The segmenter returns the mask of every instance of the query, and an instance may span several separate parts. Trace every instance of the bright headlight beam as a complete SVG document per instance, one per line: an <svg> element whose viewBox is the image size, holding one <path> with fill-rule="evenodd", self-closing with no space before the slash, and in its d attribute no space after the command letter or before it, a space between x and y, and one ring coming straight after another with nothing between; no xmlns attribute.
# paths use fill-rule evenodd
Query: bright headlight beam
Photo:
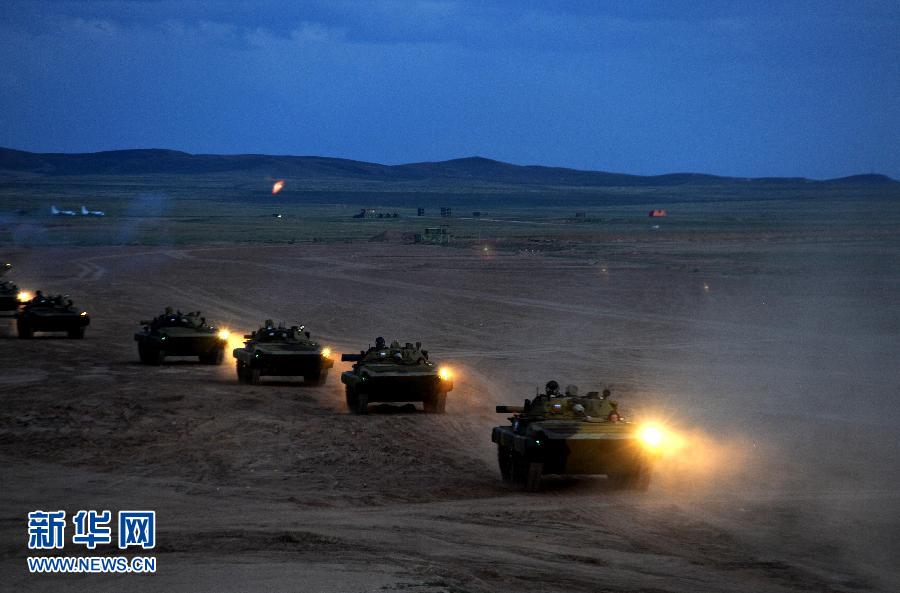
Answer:
<svg viewBox="0 0 900 593"><path fill-rule="evenodd" d="M663 442L663 433L658 427L652 426L646 426L641 429L639 435L642 442L647 446L651 448L656 448Z"/></svg>
<svg viewBox="0 0 900 593"><path fill-rule="evenodd" d="M230 331L226 329L220 329L218 333L218 338L224 341L227 340L230 336Z"/></svg>
<svg viewBox="0 0 900 593"><path fill-rule="evenodd" d="M445 367L441 367L438 372L438 374L441 380L448 380L451 378L452 374L449 368Z"/></svg>

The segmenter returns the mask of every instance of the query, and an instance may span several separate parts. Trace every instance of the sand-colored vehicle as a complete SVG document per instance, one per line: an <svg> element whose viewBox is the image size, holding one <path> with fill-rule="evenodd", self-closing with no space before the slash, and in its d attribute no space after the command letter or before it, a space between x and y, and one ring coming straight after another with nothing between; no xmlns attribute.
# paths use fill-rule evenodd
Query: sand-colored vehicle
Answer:
<svg viewBox="0 0 900 593"><path fill-rule="evenodd" d="M375 346L356 354L343 354L340 360L353 362L352 370L341 373L341 380L345 385L347 408L359 414L367 414L369 402L422 402L425 412L441 413L445 411L447 393L453 389L452 377L448 368L440 367L429 359L428 351L422 349L421 343L400 345L396 340L388 346L382 338L377 338Z"/></svg>
<svg viewBox="0 0 900 593"><path fill-rule="evenodd" d="M69 338L80 339L84 338L86 327L91 323L89 314L76 308L72 300L65 295L47 296L37 290L35 297L23 304L16 314L18 337L25 339L33 338L36 332L65 332Z"/></svg>
<svg viewBox="0 0 900 593"><path fill-rule="evenodd" d="M200 362L204 364L217 365L223 363L224 351L229 335L227 330L220 329L202 317L199 311L184 314L168 306L164 313L150 320L142 320L143 329L133 335L138 344L139 358L142 363L152 365L162 364L166 357L198 357Z"/></svg>
<svg viewBox="0 0 900 593"><path fill-rule="evenodd" d="M547 384L545 393L525 401L523 406L497 406L496 413L510 413L509 424L493 428L492 441L497 444L498 458L502 480L527 491L538 491L543 475L575 476L580 475L605 475L615 487L642 490L648 487L653 463L661 438L660 430L652 426L643 426L627 421L619 415L617 402L611 400L608 392L591 392L579 397L577 387L569 386L563 394L554 380Z"/></svg>
<svg viewBox="0 0 900 593"><path fill-rule="evenodd" d="M17 310L20 304L20 292L18 287L13 281L1 279L12 267L10 263L4 263L0 268L0 311L13 311Z"/></svg>
<svg viewBox="0 0 900 593"><path fill-rule="evenodd" d="M285 327L283 323L276 328L272 320L267 320L261 328L244 337L246 341L244 346L233 350L238 380L243 383L257 384L262 376L274 376L283 377L302 376L304 384L316 386L324 384L327 378L328 370L333 367L334 362L331 358L331 350L322 346L311 338L310 333L302 326Z"/></svg>

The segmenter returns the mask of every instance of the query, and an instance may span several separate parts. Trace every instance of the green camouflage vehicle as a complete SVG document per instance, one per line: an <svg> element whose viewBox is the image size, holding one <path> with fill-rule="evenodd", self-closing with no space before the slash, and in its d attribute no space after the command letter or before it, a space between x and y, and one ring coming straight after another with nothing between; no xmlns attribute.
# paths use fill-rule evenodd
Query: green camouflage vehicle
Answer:
<svg viewBox="0 0 900 593"><path fill-rule="evenodd" d="M19 296L19 290L16 284L8 280L0 280L0 311L14 311L18 309L20 303ZM0 268L0 277L4 276L12 267L10 263L5 263Z"/></svg>
<svg viewBox="0 0 900 593"><path fill-rule="evenodd" d="M198 311L185 314L167 307L164 313L151 320L142 320L143 329L133 335L138 347L140 361L145 364L156 365L162 364L165 358L170 356L183 357L199 356L199 361L204 364L216 365L221 364L224 358L224 351L229 335L228 330L221 330L206 321Z"/></svg>
<svg viewBox="0 0 900 593"><path fill-rule="evenodd" d="M84 338L86 326L90 324L90 317L87 312L81 311L74 307L74 303L66 295L46 296L38 290L35 297L23 304L16 314L18 335L21 339L29 339L34 337L35 332L66 332L69 338L80 339Z"/></svg>
<svg viewBox="0 0 900 593"><path fill-rule="evenodd" d="M340 360L354 362L352 370L341 373L341 381L345 384L347 408L359 414L367 414L368 404L374 402L423 402L424 410L431 413L444 413L447 393L454 388L449 369L439 367L429 359L427 350L421 350L421 343L400 345L396 340L387 346L383 338L378 337L375 346L357 354L343 354Z"/></svg>
<svg viewBox="0 0 900 593"><path fill-rule="evenodd" d="M258 384L261 376L303 376L304 384L313 385L321 385L325 383L329 369L333 367L334 362L330 357L331 351L311 339L310 333L304 330L305 326L293 326L287 329L283 324L276 327L271 320L266 320L264 326L245 337L245 347L233 349L238 379L242 383Z"/></svg>
<svg viewBox="0 0 900 593"><path fill-rule="evenodd" d="M491 440L498 446L498 458L502 480L527 491L538 491L543 475L605 475L615 487L642 490L648 488L652 464L662 435L656 427L639 427L619 416L617 402L609 400L609 391L588 393L579 398L577 386L568 386L565 394L560 394L558 383L552 381L547 384L545 393L525 401L523 406L497 406L496 413L512 413L509 425L494 427Z"/></svg>

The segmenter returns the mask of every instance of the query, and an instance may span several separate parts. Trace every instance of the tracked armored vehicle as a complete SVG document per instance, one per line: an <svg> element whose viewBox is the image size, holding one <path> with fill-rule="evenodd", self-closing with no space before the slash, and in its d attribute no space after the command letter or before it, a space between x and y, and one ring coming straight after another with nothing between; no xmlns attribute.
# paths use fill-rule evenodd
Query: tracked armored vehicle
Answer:
<svg viewBox="0 0 900 593"><path fill-rule="evenodd" d="M142 363L152 365L162 364L166 357L198 357L201 364L220 365L224 358L224 350L229 335L227 330L220 330L201 316L199 311L185 314L174 310L170 307L161 315L151 320L142 320L143 329L133 335L138 344L139 358Z"/></svg>
<svg viewBox="0 0 900 593"><path fill-rule="evenodd" d="M510 413L509 424L495 427L492 432L492 441L497 444L498 458L502 480L515 486L530 491L538 491L543 475L573 476L578 475L606 475L613 487L644 490L649 486L652 463L657 454L661 436L656 427L641 427L625 420L619 415L617 402L610 400L608 391L588 393L580 398L576 386L569 386L564 394L560 394L556 382L550 381L545 393L525 401L523 406L497 406L496 413Z"/></svg>
<svg viewBox="0 0 900 593"><path fill-rule="evenodd" d="M277 376L281 377L302 376L305 384L312 385L321 385L325 383L329 369L333 367L334 362L330 357L331 351L311 339L310 333L304 330L304 326L276 327L270 319L261 328L251 334L244 336L246 340L244 347L233 349L238 379L242 383L258 384L262 376Z"/></svg>
<svg viewBox="0 0 900 593"><path fill-rule="evenodd" d="M36 296L23 304L16 314L18 335L20 338L27 339L33 338L36 332L65 332L69 338L84 339L85 329L90 323L90 317L86 311L81 311L75 307L71 299L64 295L46 296L37 290Z"/></svg>
<svg viewBox="0 0 900 593"><path fill-rule="evenodd" d="M18 309L20 303L19 298L19 290L16 284L11 281L1 279L12 267L10 263L5 263L0 268L0 311L5 312L14 311Z"/></svg>
<svg viewBox="0 0 900 593"><path fill-rule="evenodd" d="M352 370L341 373L341 380L345 385L347 408L359 414L367 414L369 402L422 402L425 412L444 413L447 393L453 389L452 378L448 369L439 367L429 359L428 352L421 349L421 343L400 345L396 340L388 346L382 338L377 338L375 346L356 354L343 354L340 360L353 362Z"/></svg>

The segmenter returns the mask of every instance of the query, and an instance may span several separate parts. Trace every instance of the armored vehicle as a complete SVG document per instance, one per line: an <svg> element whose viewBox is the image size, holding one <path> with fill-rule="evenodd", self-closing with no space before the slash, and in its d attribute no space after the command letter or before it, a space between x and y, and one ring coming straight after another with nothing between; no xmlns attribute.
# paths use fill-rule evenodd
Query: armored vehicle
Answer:
<svg viewBox="0 0 900 593"><path fill-rule="evenodd" d="M90 317L87 312L76 309L71 299L63 295L47 296L38 290L34 298L24 303L16 314L18 337L26 339L34 337L35 332L66 332L69 338L80 339L84 338L86 326L90 324Z"/></svg>
<svg viewBox="0 0 900 593"><path fill-rule="evenodd" d="M308 331L304 331L305 326L293 326L288 328L281 324L277 328L271 320L266 320L264 326L245 337L246 341L244 347L233 349L233 355L236 360L237 379L243 383L257 384L262 376L302 376L306 385L323 385L334 362L330 357L331 351L312 340Z"/></svg>
<svg viewBox="0 0 900 593"><path fill-rule="evenodd" d="M370 402L422 402L426 412L444 413L447 393L454 388L450 371L429 360L428 351L422 350L421 343L400 345L396 340L388 346L383 338L377 338L375 346L356 354L343 354L340 360L354 362L351 370L342 373L341 380L345 385L347 407L358 414L366 414Z"/></svg>
<svg viewBox="0 0 900 593"><path fill-rule="evenodd" d="M164 313L151 320L142 320L143 329L133 335L138 345L140 361L145 364L160 365L169 356L186 357L197 356L202 364L220 365L224 358L224 351L229 335L228 330L221 330L210 323L198 311L185 314L167 307Z"/></svg>
<svg viewBox="0 0 900 593"><path fill-rule="evenodd" d="M633 424L620 416L617 402L610 400L608 389L602 393L590 392L580 397L576 386L568 386L565 393L560 393L558 383L552 381L547 384L545 392L530 400L526 399L523 406L497 406L496 413L511 413L510 424L493 428L492 441L497 444L499 466L503 481L530 491L539 490L542 475L605 475L615 487L642 490L648 488L652 464L662 437L658 428Z"/></svg>
<svg viewBox="0 0 900 593"><path fill-rule="evenodd" d="M19 305L19 290L16 284L11 281L0 279L0 311L15 311ZM12 267L10 263L5 263L0 268L0 277L4 276Z"/></svg>

